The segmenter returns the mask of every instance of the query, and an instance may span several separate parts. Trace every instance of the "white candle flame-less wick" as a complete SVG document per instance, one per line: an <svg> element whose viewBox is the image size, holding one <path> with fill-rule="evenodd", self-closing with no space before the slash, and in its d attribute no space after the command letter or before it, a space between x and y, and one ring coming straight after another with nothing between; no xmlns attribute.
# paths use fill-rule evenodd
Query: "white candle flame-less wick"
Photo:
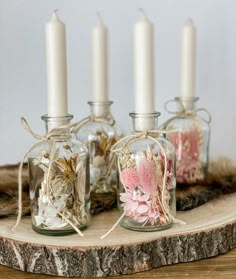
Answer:
<svg viewBox="0 0 236 279"><path fill-rule="evenodd" d="M96 14L98 20L102 22L103 20L101 13L101 11L97 11Z"/></svg>
<svg viewBox="0 0 236 279"><path fill-rule="evenodd" d="M142 8L138 8L138 10L143 17L147 17L145 10Z"/></svg>
<svg viewBox="0 0 236 279"><path fill-rule="evenodd" d="M185 23L185 26L192 25L190 26L194 25L193 20L190 18L188 18Z"/></svg>

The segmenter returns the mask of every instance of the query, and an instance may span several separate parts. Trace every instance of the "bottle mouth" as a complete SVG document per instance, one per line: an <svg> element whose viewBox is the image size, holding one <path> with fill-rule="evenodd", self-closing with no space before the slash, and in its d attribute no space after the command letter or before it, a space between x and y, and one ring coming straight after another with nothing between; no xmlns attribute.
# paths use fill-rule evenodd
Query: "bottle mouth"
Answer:
<svg viewBox="0 0 236 279"><path fill-rule="evenodd" d="M195 102L199 100L199 97L175 97L175 100L181 102Z"/></svg>
<svg viewBox="0 0 236 279"><path fill-rule="evenodd" d="M157 128L158 116L159 118L160 114L159 112L147 113L140 113L132 112L129 114L132 118L134 131L137 132L141 132L153 130L156 130Z"/></svg>
<svg viewBox="0 0 236 279"><path fill-rule="evenodd" d="M71 119L73 119L73 115L69 114L65 116L49 116L46 114L42 116L41 119L45 122L46 130L47 133L55 129L57 129L63 126L65 126L69 124ZM63 135L63 132L62 133Z"/></svg>
<svg viewBox="0 0 236 279"><path fill-rule="evenodd" d="M92 106L109 106L113 104L113 101L104 101L98 102L100 101L96 102L98 101L88 101L88 104Z"/></svg>
<svg viewBox="0 0 236 279"><path fill-rule="evenodd" d="M160 112L146 113L140 113L132 112L128 114L130 115L128 116L131 116L133 118L155 118L160 116L161 114Z"/></svg>
<svg viewBox="0 0 236 279"><path fill-rule="evenodd" d="M176 97L175 99L179 105L180 106L185 110L187 111L191 111L194 110L196 104L195 103L200 99L197 97Z"/></svg>
<svg viewBox="0 0 236 279"><path fill-rule="evenodd" d="M106 118L110 116L110 108L113 103L113 101L105 101L99 102L93 101L89 101L88 103L90 106L91 114L96 117Z"/></svg>
<svg viewBox="0 0 236 279"><path fill-rule="evenodd" d="M45 121L45 122L49 122L51 123L56 122L54 123L61 122L59 123L64 122L65 122L69 121L73 119L73 115L69 114L68 114L65 116L48 116L48 114L45 114L41 116L41 119Z"/></svg>

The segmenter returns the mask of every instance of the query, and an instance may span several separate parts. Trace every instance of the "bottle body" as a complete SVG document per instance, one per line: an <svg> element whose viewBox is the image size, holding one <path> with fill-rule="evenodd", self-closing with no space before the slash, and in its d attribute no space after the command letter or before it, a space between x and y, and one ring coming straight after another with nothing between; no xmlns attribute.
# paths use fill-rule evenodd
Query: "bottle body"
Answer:
<svg viewBox="0 0 236 279"><path fill-rule="evenodd" d="M162 137L156 136L159 134L146 131L146 136L138 136L133 139L124 145L122 149L118 154L119 181L118 202L118 206L124 215L119 225L132 230L145 231L153 231L165 229L171 226L176 212L176 208L175 189L176 185L175 172L175 151L173 145L167 140Z"/></svg>
<svg viewBox="0 0 236 279"><path fill-rule="evenodd" d="M117 188L117 172L114 158L114 154L110 152L111 148L117 141L121 136L121 134L117 132L114 122L110 117L110 113L109 108L111 102L100 104L100 106L96 103L90 102L91 107L92 107L91 111L92 119L81 126L77 134L77 138L87 146L89 152L90 172L90 186L91 192L100 194L107 193L116 192ZM97 119L92 117L96 117L96 113L95 109L98 109L98 112L103 112L103 114L99 115Z"/></svg>
<svg viewBox="0 0 236 279"><path fill-rule="evenodd" d="M90 201L89 182L88 159L88 153L86 147L76 140L71 139L67 134L61 134L50 139L50 140L42 142L35 148L31 151L28 157L29 171L30 195L32 223L33 229L41 234L52 235L65 235L75 232L75 228L82 229L88 226L90 222Z"/></svg>
<svg viewBox="0 0 236 279"><path fill-rule="evenodd" d="M166 128L168 130L173 130L173 133L167 134L167 139L171 141L174 146L176 150L176 178L178 184L194 184L202 181L206 178L208 169L209 144L210 136L210 130L209 123L201 118L195 113L186 113L186 115L182 115L174 117L172 121L169 122Z"/></svg>

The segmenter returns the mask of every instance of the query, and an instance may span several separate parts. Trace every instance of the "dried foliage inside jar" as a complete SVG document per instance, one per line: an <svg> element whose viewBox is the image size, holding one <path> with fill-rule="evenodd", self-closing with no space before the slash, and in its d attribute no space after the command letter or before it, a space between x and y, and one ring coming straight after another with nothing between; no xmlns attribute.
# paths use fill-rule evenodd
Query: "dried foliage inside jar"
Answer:
<svg viewBox="0 0 236 279"><path fill-rule="evenodd" d="M63 145L63 149L68 153L67 159L65 156L61 157L60 155L59 148L54 151L51 160L49 152L45 151L41 151L41 156L37 158L29 158L29 170L30 192L31 205L33 225L34 229L39 230L62 230L71 228L71 224L78 228L82 228L88 224L89 216L86 203L86 191L85 187L86 183L86 158L77 153L73 153L69 145Z"/></svg>
<svg viewBox="0 0 236 279"><path fill-rule="evenodd" d="M167 227L173 222L172 218L175 213L173 202L175 204L175 168L173 152L173 147L171 144L171 151L167 148L163 149L164 153L158 151L150 145L146 149L138 150L134 153L129 146L126 146L119 155L118 164L120 167L120 181L121 185L119 201L120 199L120 206L124 211L124 217L120 224L125 227L140 230L154 230Z"/></svg>

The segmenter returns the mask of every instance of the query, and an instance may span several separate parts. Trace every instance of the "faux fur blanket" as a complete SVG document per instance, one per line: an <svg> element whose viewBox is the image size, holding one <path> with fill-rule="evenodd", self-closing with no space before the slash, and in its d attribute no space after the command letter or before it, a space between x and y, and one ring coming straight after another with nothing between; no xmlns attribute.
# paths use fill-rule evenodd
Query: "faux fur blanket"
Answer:
<svg viewBox="0 0 236 279"><path fill-rule="evenodd" d="M222 195L232 193L236 191L236 165L229 159L225 158L221 158L216 161L210 163L209 174L207 180L199 184L194 185L178 184L176 190L177 210L190 210ZM3 217L16 214L17 210L17 204L18 188L17 184L18 170L18 165L9 165L0 167L0 217ZM103 211L112 209L116 207L116 195L106 194L91 194L91 213L96 214ZM29 187L27 173L27 167L25 164L23 171L23 215L30 214L29 199Z"/></svg>

